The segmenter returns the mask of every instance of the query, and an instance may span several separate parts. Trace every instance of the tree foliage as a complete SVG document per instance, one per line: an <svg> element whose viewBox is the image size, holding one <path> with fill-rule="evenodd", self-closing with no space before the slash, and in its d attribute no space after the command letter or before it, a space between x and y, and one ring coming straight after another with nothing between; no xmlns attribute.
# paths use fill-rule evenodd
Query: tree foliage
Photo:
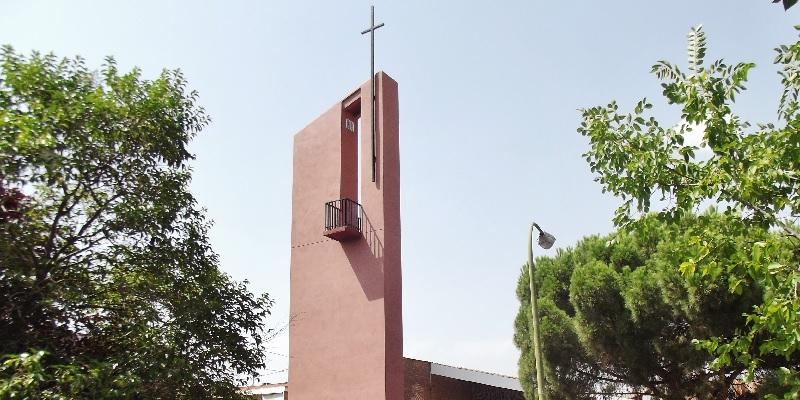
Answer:
<svg viewBox="0 0 800 400"><path fill-rule="evenodd" d="M729 231L732 216L713 212L669 223L652 216L644 218L633 232L622 231L604 237L592 236L582 239L574 249L561 250L555 257L538 259L534 277L538 288L548 394L550 399L617 398L624 395L644 395L665 399L708 398L745 399L752 395L739 378L749 365L737 361L711 368L714 356L692 344L694 338L733 337L741 325L741 314L760 302L762 288L751 278L739 283L735 292L728 291L730 283L740 278L724 270L703 278L685 279L678 267L684 259L701 257L703 248L694 244L694 237L700 232L713 232L730 238L724 247L717 249L720 258L730 264L750 262L752 255L742 252L742 244L755 239L785 247L785 239L771 234L761 227L749 227L742 231ZM523 270L516 290L521 303L516 322L515 342L522 351L519 375L527 392L533 394L535 369L531 355L529 329L531 319L527 269ZM772 357L754 371L761 379L772 378L782 361ZM792 255L785 251L781 256L787 260Z"/></svg>
<svg viewBox="0 0 800 400"><path fill-rule="evenodd" d="M774 0L771 2L776 3L782 3L783 6L785 10L787 10L791 7L795 5L797 2L797 0Z"/></svg>
<svg viewBox="0 0 800 400"><path fill-rule="evenodd" d="M138 69L122 74L110 57L98 72L87 69L82 58L66 59L34 53L27 58L4 46L0 60L0 398L236 398L237 377L255 374L264 362L262 346L269 331L263 326L272 301L266 296L256 297L220 270L218 257L208 243L209 224L188 189L191 176L189 142L210 120L196 103L197 93L186 91L186 82L179 71L164 71L154 80L143 80Z"/></svg>
<svg viewBox="0 0 800 400"><path fill-rule="evenodd" d="M686 72L666 61L658 61L651 70L662 82L663 94L668 102L681 108L681 120L673 125L662 125L651 114L652 104L645 99L637 102L632 113L621 113L616 102L582 110L583 121L578 131L589 139L591 147L585 156L602 187L623 200L614 217L615 224L624 229L634 229L642 215L654 208L662 218L679 220L690 217L703 204L718 204L730 218L726 231L696 231L691 244L701 250L698 256L681 259L680 270L686 280L712 279L723 274L729 274L728 289L736 294L750 280L763 289L763 298L739 319L739 329L734 336L699 337L698 345L717 356L712 367L746 364L751 374L768 360L776 356L786 361L780 373L784 383L793 387L787 398L800 392L800 372L795 361L800 351L800 233L796 225L800 212L800 43L778 46L775 62L779 67L783 90L778 103L778 122L751 126L732 111L736 95L743 91L752 63L727 64L720 60L705 64L705 34L699 26L689 32L689 64ZM784 248L769 240L750 240L739 243L741 252L751 257L744 262L732 262L719 251L729 245L736 232L743 232L756 227L775 230L785 237L792 250L791 258L784 258ZM687 134L702 134L702 143L698 146L687 141Z"/></svg>

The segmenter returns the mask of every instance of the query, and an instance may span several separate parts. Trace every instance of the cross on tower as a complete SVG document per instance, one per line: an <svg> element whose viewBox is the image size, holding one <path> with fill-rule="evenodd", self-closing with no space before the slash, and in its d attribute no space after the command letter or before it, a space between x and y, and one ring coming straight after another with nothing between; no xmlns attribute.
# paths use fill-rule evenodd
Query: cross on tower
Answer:
<svg viewBox="0 0 800 400"><path fill-rule="evenodd" d="M372 182L376 182L376 165L377 159L375 154L376 144L375 134L376 130L375 112L376 108L375 103L375 82L374 78L375 74L374 69L374 42L375 44L374 34L377 29L384 26L383 22L375 26L374 9L374 4L371 7L371 17L370 28L367 29L361 32L362 35L370 32L371 40L371 94L370 98L371 104L371 140L372 162Z"/></svg>

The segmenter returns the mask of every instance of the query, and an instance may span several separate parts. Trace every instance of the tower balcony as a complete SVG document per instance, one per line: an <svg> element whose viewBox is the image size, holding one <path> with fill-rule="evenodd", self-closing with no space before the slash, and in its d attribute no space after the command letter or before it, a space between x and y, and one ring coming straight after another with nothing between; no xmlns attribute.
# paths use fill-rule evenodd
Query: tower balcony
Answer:
<svg viewBox="0 0 800 400"><path fill-rule="evenodd" d="M325 228L323 234L327 237L341 242L359 239L362 235L363 208L360 204L348 198L332 201L325 204Z"/></svg>

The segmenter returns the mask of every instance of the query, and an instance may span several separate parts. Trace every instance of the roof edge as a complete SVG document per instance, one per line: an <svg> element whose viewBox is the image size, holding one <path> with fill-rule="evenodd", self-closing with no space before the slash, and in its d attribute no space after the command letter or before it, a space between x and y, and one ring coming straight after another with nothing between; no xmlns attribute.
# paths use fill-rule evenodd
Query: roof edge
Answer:
<svg viewBox="0 0 800 400"><path fill-rule="evenodd" d="M431 375L436 375L491 386L518 391L523 391L518 378L497 374L463 368L450 366L431 362Z"/></svg>

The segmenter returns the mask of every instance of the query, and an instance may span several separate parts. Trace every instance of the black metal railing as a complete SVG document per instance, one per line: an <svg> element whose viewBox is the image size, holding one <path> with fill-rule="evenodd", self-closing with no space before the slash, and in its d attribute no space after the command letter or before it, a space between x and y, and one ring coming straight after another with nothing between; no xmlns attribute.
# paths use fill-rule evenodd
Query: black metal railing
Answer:
<svg viewBox="0 0 800 400"><path fill-rule="evenodd" d="M325 230L330 230L341 227L350 227L362 232L363 211L360 204L350 199L346 198L332 201L325 204Z"/></svg>

